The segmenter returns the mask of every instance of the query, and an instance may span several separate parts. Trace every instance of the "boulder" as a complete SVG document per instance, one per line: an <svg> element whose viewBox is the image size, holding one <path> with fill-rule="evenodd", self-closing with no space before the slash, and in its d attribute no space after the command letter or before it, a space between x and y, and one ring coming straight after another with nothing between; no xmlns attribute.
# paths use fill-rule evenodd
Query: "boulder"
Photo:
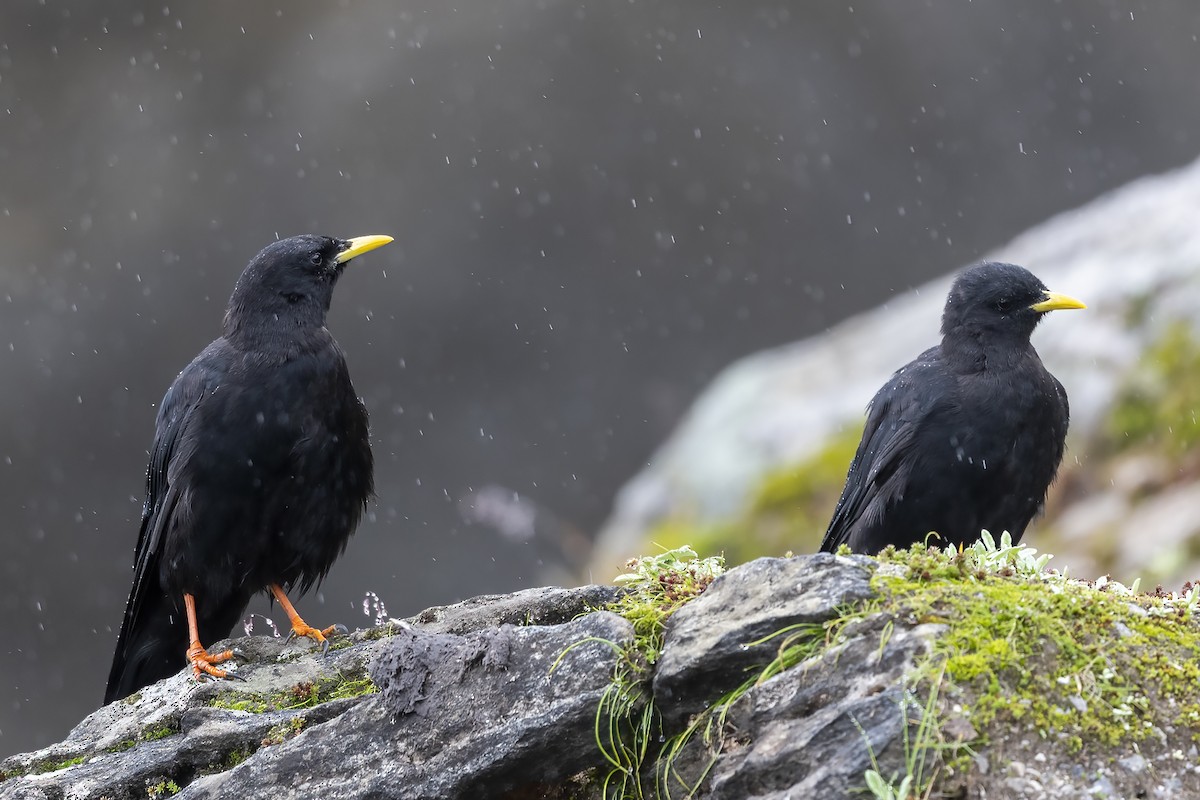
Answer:
<svg viewBox="0 0 1200 800"><path fill-rule="evenodd" d="M1200 630L1193 618L1196 595L1138 594L1115 583L1087 583L1045 573L1027 549L944 554L917 548L877 559L829 554L754 561L721 574L656 629L630 600L649 603L639 586L542 589L478 598L338 638L328 657L273 637L247 637L230 642L245 653L234 681L196 684L186 671L95 711L57 745L0 761L0 798L23 800L185 798L388 798L594 800L611 797L732 799L851 798L908 787L911 795L1003 800L1031 797L1182 797L1200 794L1195 741L1200 734Z"/></svg>

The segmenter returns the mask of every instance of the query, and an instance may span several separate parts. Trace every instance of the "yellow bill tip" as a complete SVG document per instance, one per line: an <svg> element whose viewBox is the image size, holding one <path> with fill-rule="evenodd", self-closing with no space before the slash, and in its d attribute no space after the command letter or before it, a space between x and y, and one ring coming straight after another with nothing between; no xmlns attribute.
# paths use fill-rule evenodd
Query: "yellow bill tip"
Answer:
<svg viewBox="0 0 1200 800"><path fill-rule="evenodd" d="M368 235L353 238L346 240L348 246L337 255L336 259L337 263L342 264L360 255L383 246L393 241L393 237L384 235Z"/></svg>
<svg viewBox="0 0 1200 800"><path fill-rule="evenodd" d="M1039 302L1035 303L1030 306L1031 309L1038 312L1047 312L1055 310L1083 309L1087 308L1086 304L1075 298L1055 292L1047 291Z"/></svg>

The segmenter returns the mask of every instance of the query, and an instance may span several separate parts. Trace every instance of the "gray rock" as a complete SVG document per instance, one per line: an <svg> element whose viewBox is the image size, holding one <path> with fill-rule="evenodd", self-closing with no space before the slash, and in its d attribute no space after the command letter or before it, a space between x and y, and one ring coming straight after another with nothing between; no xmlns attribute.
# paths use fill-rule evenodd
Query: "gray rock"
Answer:
<svg viewBox="0 0 1200 800"><path fill-rule="evenodd" d="M599 713L635 636L630 622L606 611L586 611L617 592L603 586L576 590L543 589L472 600L340 639L328 658L317 657L309 646L267 637L238 639L248 659L237 671L244 681L195 684L182 673L95 712L58 745L0 762L0 798L144 800L154 792L194 798L396 798L598 800L610 766L598 747L596 725L624 727L625 744L635 743L626 722ZM731 570L674 616L656 670L629 694L636 713L651 696L660 715L647 737L636 774L643 795L719 800L863 797L868 768L896 782L914 759L925 758L925 778L950 763L932 761L966 743L974 767L933 788L947 796L993 800L1035 797L1077 798L1096 788L1113 796L1166 798L1200 796L1192 731L1186 719L1119 746L1070 748L1064 732L1044 734L1017 720L1009 729L990 723L982 740L968 718L971 695L946 681L927 740L918 740L931 675L928 658L947 629L941 624L878 611L846 618L834 629L821 624L862 603L874 609L871 578L880 567L872 559L822 554L791 559L761 559ZM787 669L763 672L780 651L784 637L753 644L783 629L799 636ZM511 625L511 621L552 620L550 625Z"/></svg>
<svg viewBox="0 0 1200 800"><path fill-rule="evenodd" d="M522 785L559 782L600 760L594 744L593 724L600 695L611 680L616 658L613 648L594 640L563 653L572 645L592 637L627 645L633 634L629 622L608 613L597 613L567 624L550 627L505 627L464 636L410 632L393 637L372 670L382 693L338 717L248 761L233 770L197 781L180 794L180 798L240 797L246 800L287 797L462 798L492 796Z"/></svg>
<svg viewBox="0 0 1200 800"><path fill-rule="evenodd" d="M1134 754L1124 757L1118 760L1117 764L1127 771L1133 773L1139 773L1144 771L1148 765L1146 760L1141 754Z"/></svg>
<svg viewBox="0 0 1200 800"><path fill-rule="evenodd" d="M871 767L872 752L883 776L903 771L902 730L920 719L921 705L907 694L905 682L917 659L926 655L942 626L930 625L896 631L881 650L881 632L886 621L878 618L853 633L847 642L752 689L730 720L733 727L750 743L717 762L710 774L712 800L758 797L854 797L862 791L865 771ZM845 669L847 664L858 665L852 670Z"/></svg>
<svg viewBox="0 0 1200 800"><path fill-rule="evenodd" d="M13 756L0 763L0 772L22 775L0 783L0 798L31 796L95 798L147 798L147 787L171 780L182 786L199 774L226 769L230 763L258 750L272 729L289 728L295 718L301 726L320 725L363 700L352 698L296 709L282 708L264 713L250 713L211 706L213 702L253 701L263 697L284 696L295 688L365 678L367 665L383 645L360 632L351 638L349 648L332 650L327 658L320 658L303 642L287 644L273 637L248 637L231 642L214 642L214 649L236 646L248 659L235 670L242 680L195 684L186 671L159 682L126 699L104 706L76 726L63 742L37 752ZM77 760L81 762L61 769L48 769Z"/></svg>
<svg viewBox="0 0 1200 800"><path fill-rule="evenodd" d="M792 625L823 622L834 617L842 606L870 598L873 593L869 584L874 562L869 559L819 554L797 559L759 559L727 572L711 584L703 595L676 613L668 623L665 647L659 659L653 683L654 698L668 723L699 710L733 688L729 676L742 674L749 668L762 667L775 656L781 640L759 641Z"/></svg>
<svg viewBox="0 0 1200 800"><path fill-rule="evenodd" d="M551 674L551 667L570 645L590 637L627 645L632 629L625 620L605 612L583 615L618 595L613 587L590 586L579 589L547 588L480 598L426 611L409 621L391 621L386 628L356 632L321 659L305 642L286 644L277 637L247 637L213 646L235 646L247 656L235 672L242 680L195 684L185 671L93 713L57 745L0 761L0 798L146 798L150 788L171 780L183 788L178 797L424 797L479 796L479 786L558 781L601 760L591 733L599 695L610 682L617 656L613 648L596 640L569 650ZM365 682L369 672L380 692L329 700L314 692ZM236 710L239 705L261 710L262 714Z"/></svg>
<svg viewBox="0 0 1200 800"><path fill-rule="evenodd" d="M507 595L485 595L469 599L453 605L432 607L404 621L430 632L451 633L463 633L497 627L501 625L553 625L568 622L582 614L599 609L616 598L621 591L612 586L590 585L576 588L544 587L523 590Z"/></svg>

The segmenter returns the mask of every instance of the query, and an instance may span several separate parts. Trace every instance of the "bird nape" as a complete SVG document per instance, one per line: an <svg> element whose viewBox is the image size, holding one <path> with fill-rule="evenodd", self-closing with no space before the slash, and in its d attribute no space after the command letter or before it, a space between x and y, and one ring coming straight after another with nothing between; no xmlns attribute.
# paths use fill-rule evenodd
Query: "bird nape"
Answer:
<svg viewBox="0 0 1200 800"><path fill-rule="evenodd" d="M227 677L227 671L214 666L233 657L232 651L209 653L200 642L226 637L255 593L267 589L289 616L293 635L309 637L327 649L326 634L305 624L290 603L284 590L306 591L321 580L344 549L373 490L373 459L369 444L367 414L352 385L342 351L324 325L336 282L350 259L391 242L391 236L366 236L346 240L306 234L278 241L264 248L243 271L229 301L221 336L204 349L174 380L161 402L147 473L147 491L135 553L134 578L106 689L105 703L122 698L190 664L194 676Z"/></svg>
<svg viewBox="0 0 1200 800"><path fill-rule="evenodd" d="M1041 507L1062 458L1069 417L1067 396L1062 386L1044 367L1029 338L1041 318L1051 310L1086 308L1081 301L1049 291L1034 275L1018 265L985 262L963 271L953 283L942 315L942 341L896 372L871 400L864 431L820 550L834 552L844 543L854 552L875 554L889 545L903 547L926 541L943 546L962 546L976 540L984 528L997 535L1006 530L1016 543Z"/></svg>

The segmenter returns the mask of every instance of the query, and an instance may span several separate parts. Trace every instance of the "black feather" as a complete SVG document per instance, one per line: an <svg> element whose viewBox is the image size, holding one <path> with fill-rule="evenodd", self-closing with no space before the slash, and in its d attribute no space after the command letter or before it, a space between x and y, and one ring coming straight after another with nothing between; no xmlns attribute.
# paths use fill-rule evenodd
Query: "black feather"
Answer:
<svg viewBox="0 0 1200 800"><path fill-rule="evenodd" d="M344 265L336 260L346 241L303 235L271 244L248 265L231 296L222 336L207 347L177 377L162 400L147 475L147 493L135 556L134 579L106 690L106 702L119 699L184 667L188 636L182 601L184 592L195 596L199 628L209 641L226 637L254 594L273 582L304 591L320 582L345 547L374 488L366 411L355 393L343 354L324 324L333 289Z"/></svg>
<svg viewBox="0 0 1200 800"><path fill-rule="evenodd" d="M1067 397L1062 385L1045 369L1029 338L1044 312L1029 308L1046 298L1046 287L1026 269L1009 264L985 263L968 270L956 279L947 300L942 325L943 341L895 373L871 401L863 435L821 548L831 553L844 543L856 552L875 553L889 545L903 547L925 540L931 530L940 536L931 542L945 546L971 543L984 528L997 535L1007 530L1015 543L1040 509L1062 458L1069 417Z"/></svg>

